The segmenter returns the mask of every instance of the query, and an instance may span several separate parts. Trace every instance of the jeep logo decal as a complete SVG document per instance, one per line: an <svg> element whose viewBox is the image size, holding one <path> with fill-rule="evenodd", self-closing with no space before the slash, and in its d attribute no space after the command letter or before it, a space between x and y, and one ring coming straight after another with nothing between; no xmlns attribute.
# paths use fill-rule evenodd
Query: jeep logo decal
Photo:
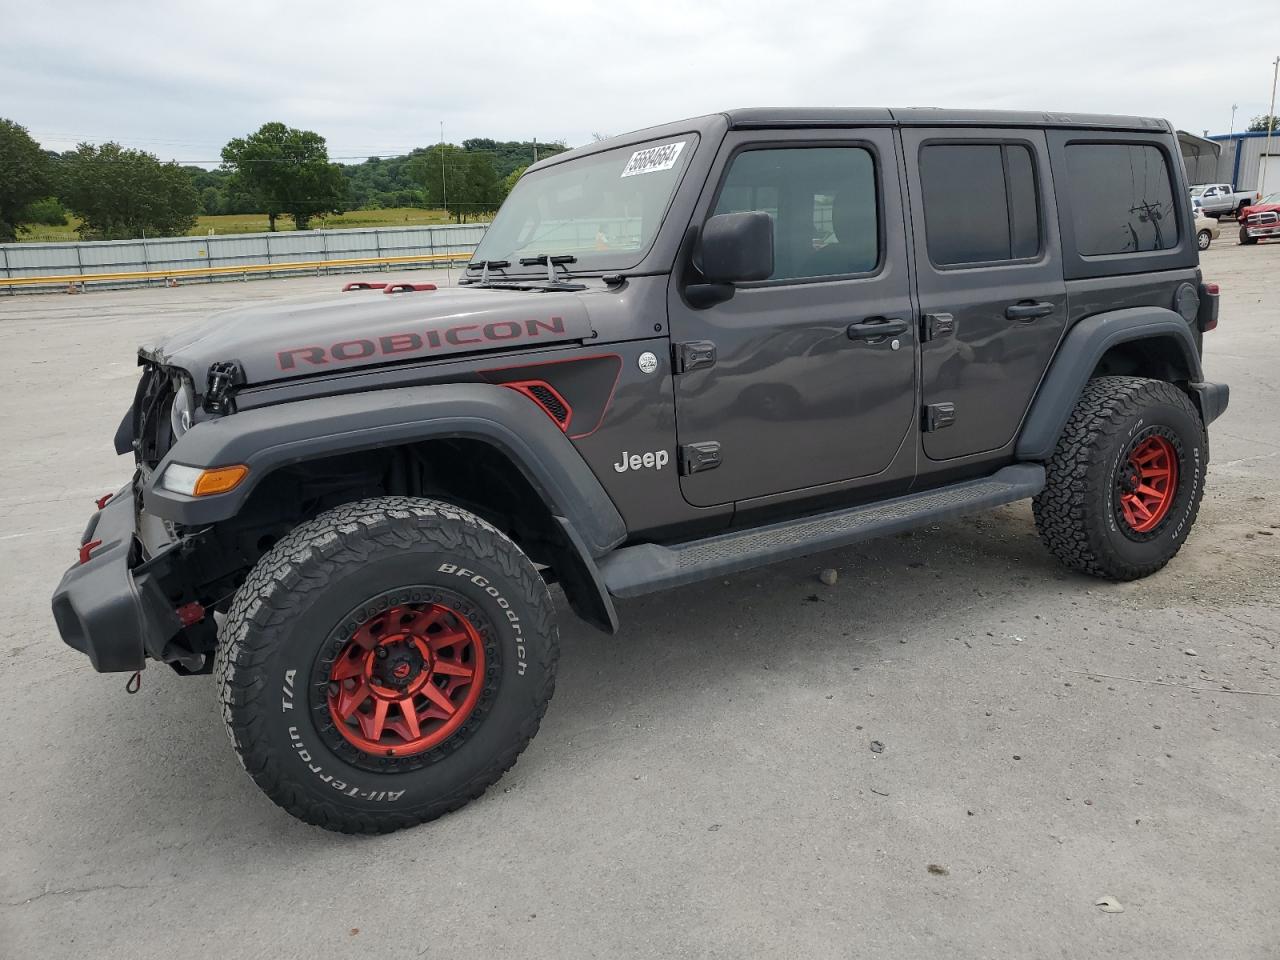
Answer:
<svg viewBox="0 0 1280 960"><path fill-rule="evenodd" d="M623 473L629 470L638 471L642 469L649 469L660 470L669 463L669 453L665 449L637 454L630 454L626 451L622 452L620 461L612 465L617 473Z"/></svg>

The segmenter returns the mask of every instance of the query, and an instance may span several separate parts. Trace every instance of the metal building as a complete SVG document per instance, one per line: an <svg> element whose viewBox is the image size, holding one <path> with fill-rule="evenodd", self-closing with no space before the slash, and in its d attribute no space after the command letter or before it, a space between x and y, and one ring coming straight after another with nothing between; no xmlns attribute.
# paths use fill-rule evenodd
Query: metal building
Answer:
<svg viewBox="0 0 1280 960"><path fill-rule="evenodd" d="M1234 183L1236 190L1264 190L1268 194L1280 192L1280 128L1272 134L1269 153L1267 149L1267 132L1243 132L1226 135L1217 135L1210 138L1220 144L1222 149L1217 168L1216 182ZM1264 187L1262 181L1264 161L1266 174Z"/></svg>
<svg viewBox="0 0 1280 960"><path fill-rule="evenodd" d="M1188 184L1195 184L1214 182L1218 179L1218 171L1222 145L1211 140L1180 130L1176 134L1184 164Z"/></svg>

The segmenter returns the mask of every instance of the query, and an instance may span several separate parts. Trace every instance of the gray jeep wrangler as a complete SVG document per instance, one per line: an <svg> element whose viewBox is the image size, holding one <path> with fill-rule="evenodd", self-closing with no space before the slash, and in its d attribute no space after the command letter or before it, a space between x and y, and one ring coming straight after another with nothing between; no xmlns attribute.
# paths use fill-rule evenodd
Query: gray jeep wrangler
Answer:
<svg viewBox="0 0 1280 960"><path fill-rule="evenodd" d="M141 381L114 445L137 462L133 481L99 503L52 604L60 635L101 671L138 671L155 659L187 674L214 673L226 723L245 769L272 800L300 819L343 832L383 832L429 820L468 802L504 774L535 733L553 691L559 641L549 583L558 583L575 614L607 633L618 629L614 600L685 585L1030 497L1046 548L1073 570L1120 581L1146 576L1170 562L1191 530L1205 486L1208 424L1226 408L1228 389L1201 376L1201 336L1217 324L1218 288L1203 282L1179 146L1168 122L1130 117L885 109L745 109L688 120L593 144L534 164L513 189L455 288L405 284L232 310L140 349Z"/></svg>

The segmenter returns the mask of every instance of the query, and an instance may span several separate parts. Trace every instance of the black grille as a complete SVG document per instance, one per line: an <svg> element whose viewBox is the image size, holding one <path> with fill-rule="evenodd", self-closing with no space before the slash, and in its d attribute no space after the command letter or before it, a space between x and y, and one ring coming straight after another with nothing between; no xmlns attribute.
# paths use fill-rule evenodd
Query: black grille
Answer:
<svg viewBox="0 0 1280 960"><path fill-rule="evenodd" d="M565 424L568 420L568 410L555 393L545 385L535 384L528 387L528 391L558 423Z"/></svg>
<svg viewBox="0 0 1280 960"><path fill-rule="evenodd" d="M138 463L151 467L156 466L169 450L173 442L170 414L173 398L172 382L167 373L158 366L148 364L143 367L142 378L134 401L133 418L135 445L135 457Z"/></svg>

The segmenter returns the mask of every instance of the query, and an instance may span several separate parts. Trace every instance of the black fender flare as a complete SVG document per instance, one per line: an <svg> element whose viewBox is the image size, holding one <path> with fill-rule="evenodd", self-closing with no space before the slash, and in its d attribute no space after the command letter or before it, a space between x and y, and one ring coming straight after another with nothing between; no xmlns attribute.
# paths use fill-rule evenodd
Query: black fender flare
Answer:
<svg viewBox="0 0 1280 960"><path fill-rule="evenodd" d="M1185 364L1188 384L1193 385L1192 395L1198 404L1200 393L1193 388L1202 380L1200 356L1191 327L1177 312L1160 307L1135 307L1099 313L1079 321L1066 333L1037 392L1018 438L1014 453L1019 460L1044 461L1049 459L1084 387L1103 356L1118 344L1140 340L1165 340L1175 344Z"/></svg>
<svg viewBox="0 0 1280 960"><path fill-rule="evenodd" d="M235 517L260 481L282 466L362 450L441 438L468 438L491 444L519 469L565 531L570 558L575 561L575 584L599 587L603 597L571 597L577 610L581 598L596 610L590 621L616 628L616 617L594 563L627 538L622 516L588 465L567 437L544 413L516 392L495 385L470 383L414 386L303 400L250 410L196 424L175 444L144 485L143 506L152 515L187 526L205 526ZM160 487L163 472L172 462L200 468L244 464L250 468L246 480L228 493L195 498Z"/></svg>

